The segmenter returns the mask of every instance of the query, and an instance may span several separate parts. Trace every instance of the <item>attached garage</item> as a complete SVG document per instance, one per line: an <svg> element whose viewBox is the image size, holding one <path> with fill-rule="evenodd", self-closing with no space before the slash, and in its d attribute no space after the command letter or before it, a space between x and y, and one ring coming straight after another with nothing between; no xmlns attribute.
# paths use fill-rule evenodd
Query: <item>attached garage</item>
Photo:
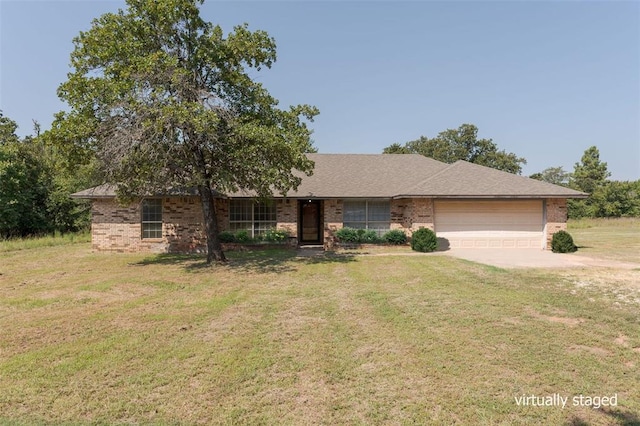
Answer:
<svg viewBox="0 0 640 426"><path fill-rule="evenodd" d="M450 248L543 248L546 243L544 236L544 209L543 200L435 200L434 207L434 227L437 237L447 239Z"/></svg>

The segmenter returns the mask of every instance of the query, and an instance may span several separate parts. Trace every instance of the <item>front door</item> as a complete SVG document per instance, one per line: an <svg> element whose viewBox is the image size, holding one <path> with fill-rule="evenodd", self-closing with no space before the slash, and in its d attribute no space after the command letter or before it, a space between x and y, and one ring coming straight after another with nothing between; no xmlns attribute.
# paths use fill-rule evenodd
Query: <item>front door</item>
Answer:
<svg viewBox="0 0 640 426"><path fill-rule="evenodd" d="M300 243L307 244L313 243L318 244L321 242L320 215L320 200L306 200L304 201L300 201L300 223L299 227Z"/></svg>

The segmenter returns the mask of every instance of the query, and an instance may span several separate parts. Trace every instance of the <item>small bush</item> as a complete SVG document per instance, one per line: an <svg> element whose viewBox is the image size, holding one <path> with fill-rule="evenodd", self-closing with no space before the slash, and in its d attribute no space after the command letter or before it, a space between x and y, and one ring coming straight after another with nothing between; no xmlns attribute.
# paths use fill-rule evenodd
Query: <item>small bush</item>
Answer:
<svg viewBox="0 0 640 426"><path fill-rule="evenodd" d="M389 231L382 236L382 240L390 244L401 245L407 243L407 237L403 230L398 229L394 229Z"/></svg>
<svg viewBox="0 0 640 426"><path fill-rule="evenodd" d="M577 247L574 243L572 236L568 232L561 230L553 235L551 244L552 252L557 253L571 253L577 251Z"/></svg>
<svg viewBox="0 0 640 426"><path fill-rule="evenodd" d="M381 241L376 231L372 230L366 230L360 229L359 231L358 229L359 241L360 243L364 243L373 244L378 243Z"/></svg>
<svg viewBox="0 0 640 426"><path fill-rule="evenodd" d="M231 243L235 242L235 236L233 233L226 231L223 232L219 234L219 238L222 243Z"/></svg>
<svg viewBox="0 0 640 426"><path fill-rule="evenodd" d="M234 236L236 242L241 243L246 243L251 241L252 239L247 230L241 230L237 232L236 232Z"/></svg>
<svg viewBox="0 0 640 426"><path fill-rule="evenodd" d="M335 235L340 242L351 243L359 243L359 236L357 230L352 228L345 227L337 230Z"/></svg>
<svg viewBox="0 0 640 426"><path fill-rule="evenodd" d="M336 236L340 242L347 243L355 243L359 244L364 243L373 244L381 242L381 240L376 231L372 230L362 229L356 229L345 227L347 228L342 228L336 231Z"/></svg>
<svg viewBox="0 0 640 426"><path fill-rule="evenodd" d="M289 238L289 233L284 230L268 229L262 236L263 241L275 243L285 242Z"/></svg>
<svg viewBox="0 0 640 426"><path fill-rule="evenodd" d="M427 228L421 228L413 233L411 240L411 248L416 251L425 252L434 252L437 248L437 241L436 234L431 230Z"/></svg>

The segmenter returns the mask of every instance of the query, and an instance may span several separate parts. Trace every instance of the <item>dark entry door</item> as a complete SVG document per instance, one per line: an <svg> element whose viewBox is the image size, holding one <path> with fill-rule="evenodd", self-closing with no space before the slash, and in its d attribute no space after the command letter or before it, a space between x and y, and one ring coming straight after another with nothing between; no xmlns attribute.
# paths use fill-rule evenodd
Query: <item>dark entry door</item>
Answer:
<svg viewBox="0 0 640 426"><path fill-rule="evenodd" d="M302 243L320 243L320 201L316 200L300 201L300 229L299 235L301 236L300 241Z"/></svg>

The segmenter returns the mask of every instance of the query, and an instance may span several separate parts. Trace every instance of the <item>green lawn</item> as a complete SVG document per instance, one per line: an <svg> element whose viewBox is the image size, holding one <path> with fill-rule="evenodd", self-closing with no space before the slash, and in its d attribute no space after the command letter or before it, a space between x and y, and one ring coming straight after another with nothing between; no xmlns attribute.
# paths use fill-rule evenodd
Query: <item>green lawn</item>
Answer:
<svg viewBox="0 0 640 426"><path fill-rule="evenodd" d="M624 218L620 219L586 219L568 222L568 231L573 236L575 244L579 246L579 254L593 256L613 260L640 263L640 218Z"/></svg>
<svg viewBox="0 0 640 426"><path fill-rule="evenodd" d="M497 269L440 255L408 256L363 256L346 254L296 259L291 252L231 253L228 266L205 267L203 257L93 254L87 243L0 252L0 423L23 424L133 424L602 424L640 424L640 304L612 304L609 297L578 287L561 271ZM569 398L566 408L519 406L515 398L532 395L543 397L556 393ZM617 406L596 408L572 405L574 395L596 397L617 395ZM594 245L575 236L578 244Z"/></svg>

